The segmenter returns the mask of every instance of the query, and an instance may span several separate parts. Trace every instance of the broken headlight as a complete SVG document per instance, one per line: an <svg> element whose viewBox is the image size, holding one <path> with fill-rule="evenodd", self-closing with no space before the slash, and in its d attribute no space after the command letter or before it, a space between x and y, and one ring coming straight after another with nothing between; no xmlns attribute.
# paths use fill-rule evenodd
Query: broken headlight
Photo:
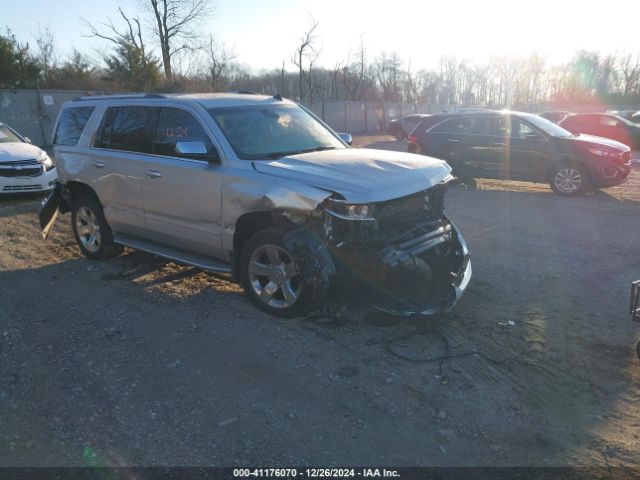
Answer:
<svg viewBox="0 0 640 480"><path fill-rule="evenodd" d="M343 200L330 198L323 202L323 207L326 212L341 219L349 220L374 221L375 206L367 204L350 204Z"/></svg>

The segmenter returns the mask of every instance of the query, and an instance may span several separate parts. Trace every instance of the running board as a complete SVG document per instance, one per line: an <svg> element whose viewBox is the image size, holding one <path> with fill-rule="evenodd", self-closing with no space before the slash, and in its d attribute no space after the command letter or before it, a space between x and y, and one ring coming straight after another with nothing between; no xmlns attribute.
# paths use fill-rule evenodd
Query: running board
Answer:
<svg viewBox="0 0 640 480"><path fill-rule="evenodd" d="M171 260L191 265L206 270L229 273L231 270L229 264L219 261L207 256L192 253L147 241L125 234L115 234L113 242L126 246L153 254L158 255Z"/></svg>

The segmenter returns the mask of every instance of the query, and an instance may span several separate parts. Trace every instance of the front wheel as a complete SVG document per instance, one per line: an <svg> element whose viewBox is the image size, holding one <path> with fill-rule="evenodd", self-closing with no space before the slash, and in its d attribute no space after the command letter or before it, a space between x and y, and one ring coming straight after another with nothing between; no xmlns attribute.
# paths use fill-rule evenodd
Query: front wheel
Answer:
<svg viewBox="0 0 640 480"><path fill-rule="evenodd" d="M585 193L588 189L590 183L588 173L582 165L569 163L560 163L553 171L550 176L550 186L555 193L562 196L577 196Z"/></svg>
<svg viewBox="0 0 640 480"><path fill-rule="evenodd" d="M272 228L257 233L249 239L242 250L240 262L240 272L243 286L250 299L260 310L275 315L287 318L302 316L319 306L323 296L322 286L305 280L300 263L284 244L283 238L285 231L277 228Z"/></svg>

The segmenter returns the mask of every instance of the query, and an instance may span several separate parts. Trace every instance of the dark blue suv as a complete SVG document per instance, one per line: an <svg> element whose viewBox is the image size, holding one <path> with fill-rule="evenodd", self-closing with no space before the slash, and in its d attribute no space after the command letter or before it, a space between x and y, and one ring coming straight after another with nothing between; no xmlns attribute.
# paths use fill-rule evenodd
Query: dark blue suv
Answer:
<svg viewBox="0 0 640 480"><path fill-rule="evenodd" d="M481 112L432 115L424 118L408 137L409 142L408 151L446 160L457 176L511 179L525 181L549 183L555 193L565 196L574 196L584 193L590 188L608 187L622 183L630 173L631 157L629 147L614 140L582 134L576 135L537 115L519 112L503 111L483 111Z"/></svg>

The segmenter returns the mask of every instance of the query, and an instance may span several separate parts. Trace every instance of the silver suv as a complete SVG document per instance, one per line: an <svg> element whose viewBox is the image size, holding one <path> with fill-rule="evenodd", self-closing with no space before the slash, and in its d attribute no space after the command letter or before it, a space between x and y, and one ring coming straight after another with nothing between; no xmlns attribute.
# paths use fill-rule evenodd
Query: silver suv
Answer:
<svg viewBox="0 0 640 480"><path fill-rule="evenodd" d="M378 308L391 312L434 314L451 309L468 284L472 272L467 247L458 230L444 214L443 196L452 176L445 161L406 153L350 148L344 135L338 134L302 106L277 96L236 93L232 94L148 94L81 98L65 104L57 120L54 153L58 168L59 183L42 208L40 218L44 238L60 213L71 212L73 232L83 254L92 259L105 259L117 256L125 245L213 271L232 273L258 308L283 317L301 316L320 306L330 285L358 280Z"/></svg>

